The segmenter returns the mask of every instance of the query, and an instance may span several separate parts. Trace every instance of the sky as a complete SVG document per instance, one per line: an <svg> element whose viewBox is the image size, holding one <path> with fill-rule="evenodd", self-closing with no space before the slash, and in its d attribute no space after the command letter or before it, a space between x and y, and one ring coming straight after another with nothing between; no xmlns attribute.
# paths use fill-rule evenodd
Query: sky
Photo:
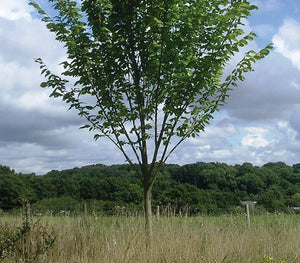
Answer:
<svg viewBox="0 0 300 263"><path fill-rule="evenodd" d="M232 91L226 105L214 115L214 118L199 137L188 139L170 156L168 163L185 164L197 162L222 162L230 164L240 164L247 162L260 166L269 162L283 161L289 165L300 163L300 0L250 0L259 7L246 22L247 29L256 32L257 38L250 45L251 49L259 50L273 41L274 49L268 57L254 65L255 71L247 74L245 81ZM62 45L56 41L54 36L38 18L32 7L28 6L27 0L0 0L0 164L8 166L17 172L43 174L51 170L59 170L99 163L110 165L125 163L125 157L106 139L93 140L93 133L78 128L85 123L74 111L68 111L68 106L55 99L49 98L50 90L41 89L39 83L43 81L38 64L33 59L41 56L51 70L59 70L58 64L66 58ZM38 0L43 6L47 5L47 0Z"/></svg>

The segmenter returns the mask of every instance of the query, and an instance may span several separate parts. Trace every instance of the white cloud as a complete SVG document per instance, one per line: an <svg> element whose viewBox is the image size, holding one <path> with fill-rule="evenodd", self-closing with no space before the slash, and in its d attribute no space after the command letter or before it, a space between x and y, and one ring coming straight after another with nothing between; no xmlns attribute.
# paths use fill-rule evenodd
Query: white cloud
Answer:
<svg viewBox="0 0 300 263"><path fill-rule="evenodd" d="M215 150L214 152L213 150L212 156L217 159L228 159L226 158L231 157L231 152L228 150Z"/></svg>
<svg viewBox="0 0 300 263"><path fill-rule="evenodd" d="M267 140L266 140L264 136L268 133L268 130L266 129L255 127L248 127L250 128L246 128L247 134L242 138L241 142L242 146L252 147L257 149L259 148L268 146L271 142Z"/></svg>
<svg viewBox="0 0 300 263"><path fill-rule="evenodd" d="M29 7L27 2L23 0L6 0L8 1L3 1L1 2L0 17L2 17L9 20L17 20L23 18L24 18L27 20L31 20L31 17L29 13L30 7Z"/></svg>
<svg viewBox="0 0 300 263"><path fill-rule="evenodd" d="M245 81L239 84L239 86L229 93L231 96L228 100L224 108L227 110L229 115L240 120L249 121L258 121L265 122L274 119L289 118L291 113L300 102L300 93L297 87L300 83L300 75L298 69L292 66L290 60L286 58L278 52L271 52L271 54L263 60L258 62L254 67L255 71L247 74Z"/></svg>
<svg viewBox="0 0 300 263"><path fill-rule="evenodd" d="M17 99L16 104L20 106L22 108L26 110L30 109L34 109L43 108L47 103L49 99L49 95L45 92L41 91L36 90L38 91L34 91L26 92L21 96Z"/></svg>
<svg viewBox="0 0 300 263"><path fill-rule="evenodd" d="M280 53L287 58L291 60L294 65L300 70L300 23L294 20L290 19L284 21L284 24L280 27L278 32L273 38L273 42L276 48L276 51Z"/></svg>
<svg viewBox="0 0 300 263"><path fill-rule="evenodd" d="M211 146L209 145L203 145L205 146L201 146L197 148L201 151L206 150L210 150L211 148Z"/></svg>

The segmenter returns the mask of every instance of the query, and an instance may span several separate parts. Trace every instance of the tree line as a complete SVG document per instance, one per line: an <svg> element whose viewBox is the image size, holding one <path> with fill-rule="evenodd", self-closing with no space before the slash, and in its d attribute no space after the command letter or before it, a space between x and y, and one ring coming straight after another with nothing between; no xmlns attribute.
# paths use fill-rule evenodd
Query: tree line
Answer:
<svg viewBox="0 0 300 263"><path fill-rule="evenodd" d="M291 207L300 207L300 164L288 165L282 162L268 163L260 167L247 163L240 165L230 165L223 163L209 163L199 162L185 165L168 164L164 166L152 191L151 196L154 209L158 206L165 209L172 208L176 213L180 213L188 209L190 214L213 214L228 213L242 209L240 201L245 200L256 201L259 208L272 212L277 211L286 211ZM20 208L19 198L24 198L30 201L33 207L38 210L45 211L80 210L83 204L87 205L88 209L106 214L122 213L126 211L143 211L143 185L134 168L129 165L114 165L108 166L99 164L59 171L53 170L43 175L27 174L18 173L6 166L0 166L0 207L4 212Z"/></svg>

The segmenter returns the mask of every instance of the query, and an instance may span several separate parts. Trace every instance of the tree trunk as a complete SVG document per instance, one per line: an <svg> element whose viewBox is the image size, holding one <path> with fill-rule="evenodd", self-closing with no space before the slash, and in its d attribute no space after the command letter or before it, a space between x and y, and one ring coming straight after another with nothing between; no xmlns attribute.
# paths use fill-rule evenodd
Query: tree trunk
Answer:
<svg viewBox="0 0 300 263"><path fill-rule="evenodd" d="M151 189L144 187L144 200L145 218L145 224L146 242L146 247L148 250L152 249L153 230L152 225L152 217L151 198Z"/></svg>

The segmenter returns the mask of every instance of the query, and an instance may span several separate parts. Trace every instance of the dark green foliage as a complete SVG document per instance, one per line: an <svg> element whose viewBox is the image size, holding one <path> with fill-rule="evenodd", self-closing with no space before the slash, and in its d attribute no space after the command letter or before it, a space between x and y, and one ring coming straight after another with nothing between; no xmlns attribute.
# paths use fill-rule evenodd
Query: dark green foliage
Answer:
<svg viewBox="0 0 300 263"><path fill-rule="evenodd" d="M35 177L31 174L27 175L20 174L16 174L13 169L12 171L7 167L0 165L0 208L4 210L9 210L20 205L19 200L18 202L19 197L23 197L31 201L36 201L35 191L31 188L32 181Z"/></svg>
<svg viewBox="0 0 300 263"><path fill-rule="evenodd" d="M233 166L222 163L204 163L200 162L181 166L172 164L164 166L152 191L152 199L154 208L158 205L162 207L172 206L182 211L188 206L191 214L200 213L217 213L230 212L235 207L240 205L240 200L257 200L258 205L270 211L284 211L289 207L300 206L300 174L296 165L291 167L283 163L269 163L260 168L248 163ZM42 211L50 211L57 214L64 210L73 213L82 212L85 203L89 212L99 212L109 214L118 214L130 211L141 211L143 192L141 180L137 176L134 169L129 165L114 165L110 166L100 165L93 165L61 171L52 171L39 177L33 174L17 174L7 167L0 166L0 209L9 210L20 207L19 198L21 196L31 200L33 210L37 212Z"/></svg>

